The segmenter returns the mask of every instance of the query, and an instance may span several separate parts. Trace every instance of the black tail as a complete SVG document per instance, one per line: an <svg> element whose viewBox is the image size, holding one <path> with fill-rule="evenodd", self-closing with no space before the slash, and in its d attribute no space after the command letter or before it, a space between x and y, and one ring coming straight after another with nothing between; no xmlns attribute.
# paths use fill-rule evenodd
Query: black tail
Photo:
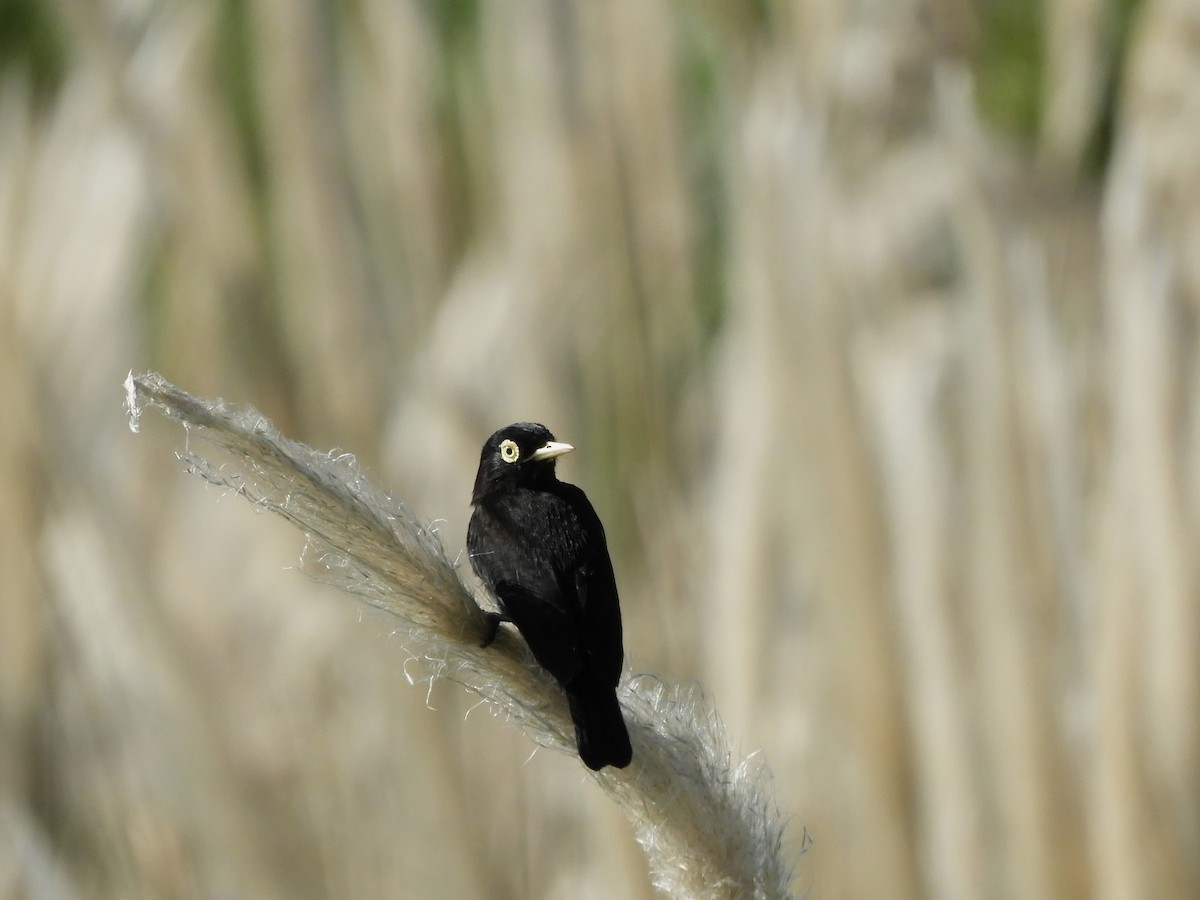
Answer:
<svg viewBox="0 0 1200 900"><path fill-rule="evenodd" d="M601 684L589 673L583 672L565 687L570 711L575 727L579 756L591 770L599 770L608 764L623 769L632 760L632 748L615 689Z"/></svg>

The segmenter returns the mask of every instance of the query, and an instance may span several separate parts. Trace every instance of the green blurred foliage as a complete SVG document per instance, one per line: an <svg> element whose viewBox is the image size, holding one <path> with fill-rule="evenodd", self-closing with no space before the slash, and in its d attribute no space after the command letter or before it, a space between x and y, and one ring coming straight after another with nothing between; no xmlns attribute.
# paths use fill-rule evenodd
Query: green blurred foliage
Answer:
<svg viewBox="0 0 1200 900"><path fill-rule="evenodd" d="M222 0L217 27L216 52L214 70L221 96L228 108L259 211L263 212L263 202L266 173L266 161L262 145L261 120L255 86L255 63L252 52L254 38L251 32L250 12L246 0Z"/></svg>
<svg viewBox="0 0 1200 900"><path fill-rule="evenodd" d="M17 68L24 70L30 79L36 96L43 99L58 88L67 63L67 48L57 16L49 4L40 0L0 0L0 75Z"/></svg>
<svg viewBox="0 0 1200 900"><path fill-rule="evenodd" d="M984 0L978 7L980 41L976 63L978 89L977 98L982 112L992 123L1011 133L1029 140L1035 139L1040 121L1043 79L1043 0Z"/></svg>

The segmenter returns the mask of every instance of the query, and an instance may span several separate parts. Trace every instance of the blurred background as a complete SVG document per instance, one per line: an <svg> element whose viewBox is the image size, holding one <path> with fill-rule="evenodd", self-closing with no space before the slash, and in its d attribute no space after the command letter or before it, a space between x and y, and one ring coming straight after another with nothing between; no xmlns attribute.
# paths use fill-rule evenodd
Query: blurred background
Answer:
<svg viewBox="0 0 1200 900"><path fill-rule="evenodd" d="M704 684L740 753L763 752L797 857L796 889L820 898L1191 898L1200 896L1200 344L1200 4L1186 0L700 0L218 0L0 0L0 897L568 898L653 896L633 833L573 758L539 751L453 685L409 686L417 670L384 617L298 573L301 534L180 472L181 431L154 416L133 437L121 409L125 373L156 369L189 392L254 404L294 439L355 453L372 476L441 528L451 557L461 553L480 444L499 425L537 419L579 448L559 472L585 487L604 519L617 564L631 669Z"/></svg>

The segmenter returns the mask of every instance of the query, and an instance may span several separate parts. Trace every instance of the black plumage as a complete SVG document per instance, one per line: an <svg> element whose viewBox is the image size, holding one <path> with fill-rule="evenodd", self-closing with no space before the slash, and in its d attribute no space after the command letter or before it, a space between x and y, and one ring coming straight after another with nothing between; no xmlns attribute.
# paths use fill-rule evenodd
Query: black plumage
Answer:
<svg viewBox="0 0 1200 900"><path fill-rule="evenodd" d="M616 692L623 663L622 627L616 583L601 521L582 490L555 477L555 459L574 448L557 442L546 427L531 423L516 423L498 431L484 444L474 488L467 544L472 568L500 604L501 614L489 614L489 631L483 645L490 644L501 621L511 621L519 630L539 664L553 675L566 693L581 759L594 771L606 765L626 767L633 754Z"/></svg>

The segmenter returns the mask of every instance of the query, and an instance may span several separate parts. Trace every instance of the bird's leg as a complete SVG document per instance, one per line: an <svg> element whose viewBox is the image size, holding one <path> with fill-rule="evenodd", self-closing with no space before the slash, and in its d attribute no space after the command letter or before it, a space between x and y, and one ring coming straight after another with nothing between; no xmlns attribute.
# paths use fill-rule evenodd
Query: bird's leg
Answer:
<svg viewBox="0 0 1200 900"><path fill-rule="evenodd" d="M502 622L513 622L509 616L494 612L488 611L483 611L483 615L485 620L483 638L480 645L483 648L490 646L495 640L499 627Z"/></svg>

